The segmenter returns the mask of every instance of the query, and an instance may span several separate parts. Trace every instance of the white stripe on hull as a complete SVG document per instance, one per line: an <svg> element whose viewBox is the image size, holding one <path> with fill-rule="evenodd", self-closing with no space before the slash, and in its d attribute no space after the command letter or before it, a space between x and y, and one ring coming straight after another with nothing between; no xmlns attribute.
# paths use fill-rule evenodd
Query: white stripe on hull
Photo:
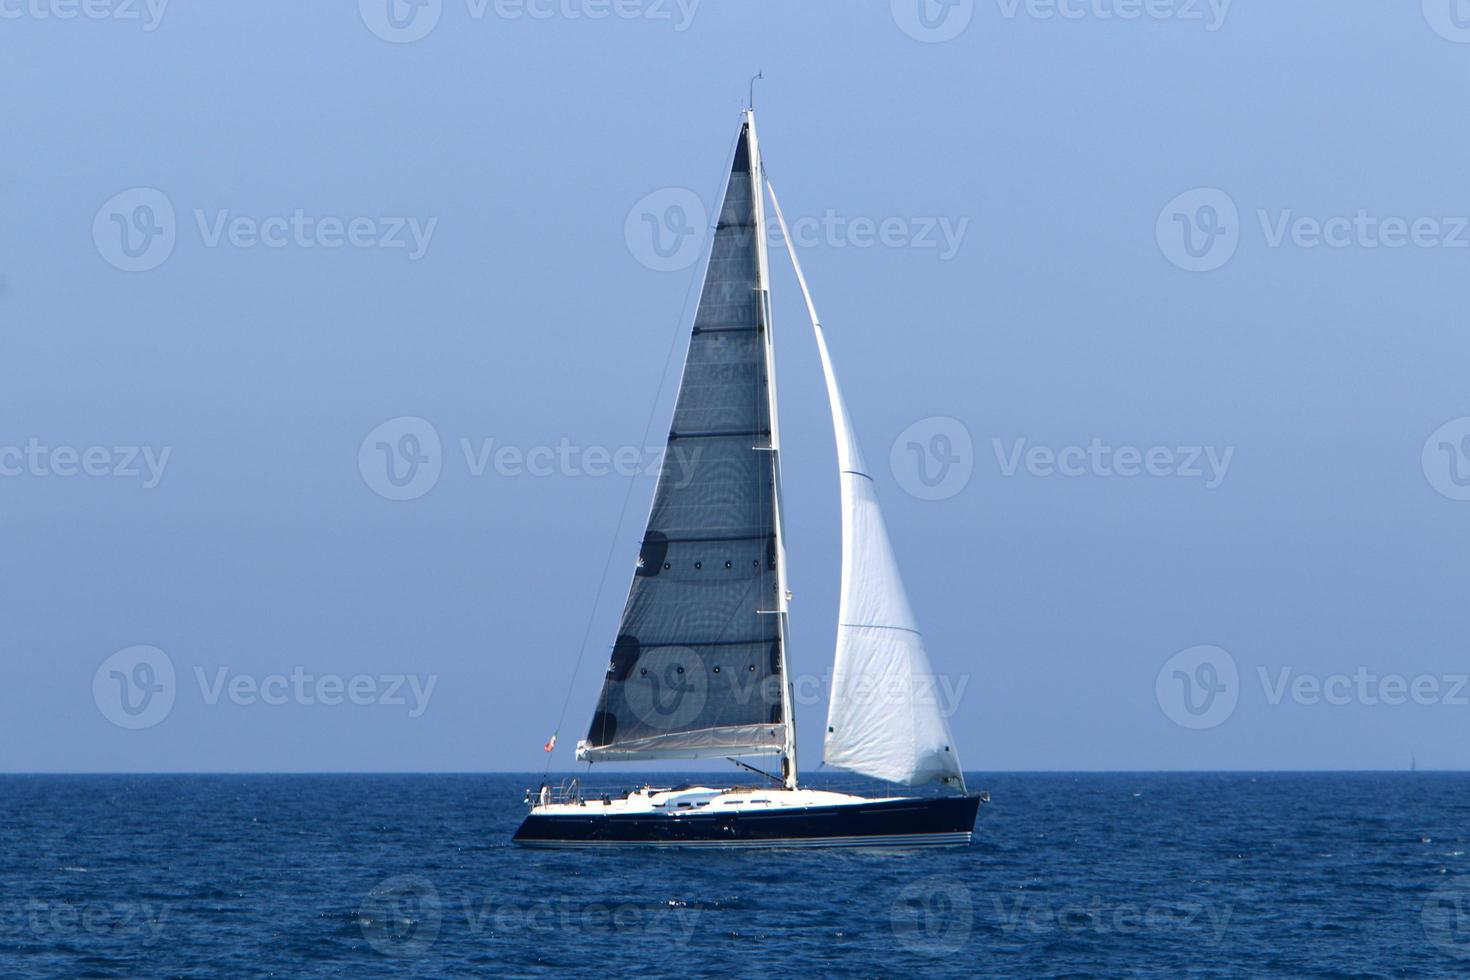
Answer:
<svg viewBox="0 0 1470 980"><path fill-rule="evenodd" d="M953 832L925 834L787 838L736 840L634 841L557 840L518 840L514 842L523 846L556 848L613 847L708 848L781 848L814 847L913 846L955 846L971 844L972 832Z"/></svg>

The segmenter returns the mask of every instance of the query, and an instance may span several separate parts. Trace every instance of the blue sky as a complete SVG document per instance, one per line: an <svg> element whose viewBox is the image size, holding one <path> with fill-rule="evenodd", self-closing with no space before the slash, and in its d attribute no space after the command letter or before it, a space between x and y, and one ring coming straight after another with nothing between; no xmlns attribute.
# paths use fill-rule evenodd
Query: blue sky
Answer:
<svg viewBox="0 0 1470 980"><path fill-rule="evenodd" d="M590 616L592 632L554 758L565 769L590 715L652 488L643 471L666 423L698 265L678 234L713 206L752 73L766 159L800 246L968 769L1372 768L1466 766L1470 655L1464 547L1470 528L1470 335L1466 329L1470 139L1455 110L1470 70L1470 12L1448 1L1365 6L1107 0L922 2L443 2L219 6L32 0L4 7L0 69L11 98L0 194L0 597L0 771L540 769ZM796 670L808 680L798 712L804 766L817 764L836 615L838 536L834 452L814 344L783 256L774 255Z"/></svg>

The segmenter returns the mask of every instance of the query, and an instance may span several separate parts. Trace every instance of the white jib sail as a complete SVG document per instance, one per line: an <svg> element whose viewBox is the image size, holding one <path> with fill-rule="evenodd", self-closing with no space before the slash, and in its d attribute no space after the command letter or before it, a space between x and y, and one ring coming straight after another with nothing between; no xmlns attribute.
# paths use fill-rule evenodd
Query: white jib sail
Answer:
<svg viewBox="0 0 1470 980"><path fill-rule="evenodd" d="M843 554L838 632L824 755L824 763L896 783L916 785L939 781L964 787L960 764L946 717L942 686L934 674L905 591L875 491L837 381L826 340L773 188L767 181L773 207L811 319L823 367L835 431L841 491Z"/></svg>

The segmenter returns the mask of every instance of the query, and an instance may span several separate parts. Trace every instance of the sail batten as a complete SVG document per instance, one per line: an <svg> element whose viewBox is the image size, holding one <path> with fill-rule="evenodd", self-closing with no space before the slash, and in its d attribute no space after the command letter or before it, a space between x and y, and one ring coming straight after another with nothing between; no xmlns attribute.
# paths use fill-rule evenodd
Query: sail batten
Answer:
<svg viewBox="0 0 1470 980"><path fill-rule="evenodd" d="M841 494L843 553L837 639L824 756L825 764L897 783L916 785L937 781L964 788L959 759L942 706L937 703L935 677L899 571L875 491L835 371L825 335L773 189L766 185L813 327L828 393L836 443Z"/></svg>
<svg viewBox="0 0 1470 980"><path fill-rule="evenodd" d="M577 753L582 760L630 760L780 753L788 741L788 710L784 693L784 624L765 612L780 605L781 585L777 474L773 462L776 425L772 403L759 206L751 160L758 160L751 119L743 122L715 230L668 439L669 445L596 713Z"/></svg>

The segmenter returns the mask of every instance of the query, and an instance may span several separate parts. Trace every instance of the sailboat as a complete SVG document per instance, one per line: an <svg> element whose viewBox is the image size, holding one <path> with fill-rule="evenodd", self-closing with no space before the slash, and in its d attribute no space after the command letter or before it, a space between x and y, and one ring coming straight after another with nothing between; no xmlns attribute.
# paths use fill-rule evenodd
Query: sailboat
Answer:
<svg viewBox="0 0 1470 980"><path fill-rule="evenodd" d="M874 488L837 381L827 342L773 189L762 166L753 108L744 109L696 313L665 454L695 461L683 473L663 468L599 701L576 758L589 763L724 758L768 780L760 785L643 787L615 795L584 793L575 783L558 793L546 785L526 795L530 811L513 838L518 844L555 847L621 846L750 847L968 845L982 796L968 792L949 724L934 697L931 665L902 583ZM768 192L817 340L836 437L842 512L841 599L823 764L899 786L891 795L865 796L805 787L798 780L796 725L789 669L789 605L781 474L781 448L763 189ZM779 775L739 761L748 756L780 757Z"/></svg>

